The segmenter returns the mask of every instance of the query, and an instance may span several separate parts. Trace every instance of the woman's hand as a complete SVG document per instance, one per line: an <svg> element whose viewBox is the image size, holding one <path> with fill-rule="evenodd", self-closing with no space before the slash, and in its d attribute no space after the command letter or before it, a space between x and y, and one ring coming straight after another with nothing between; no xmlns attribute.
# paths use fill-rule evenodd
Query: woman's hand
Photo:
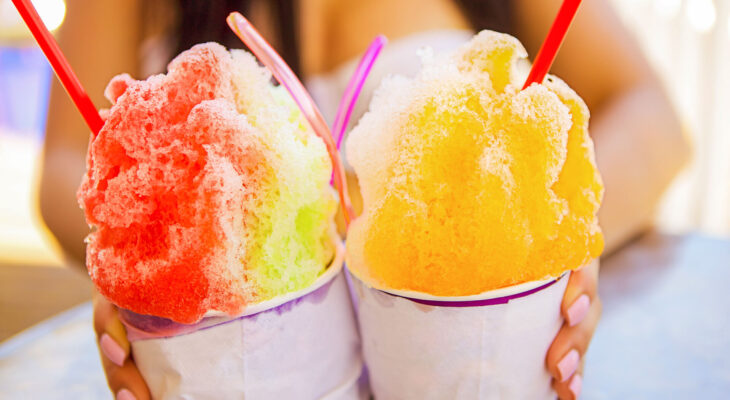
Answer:
<svg viewBox="0 0 730 400"><path fill-rule="evenodd" d="M117 400L147 400L151 397L146 384L139 371L130 356L130 345L127 339L126 332L117 315L117 308L96 292L94 298L94 328L96 332L101 359L109 387L115 395Z"/></svg>
<svg viewBox="0 0 730 400"><path fill-rule="evenodd" d="M560 399L576 399L580 394L582 386L583 358L588 347L600 318L602 307L597 291L599 262L595 259L592 263L571 274L561 306L561 312L565 321L548 351L546 359L547 367L553 378L553 386Z"/></svg>

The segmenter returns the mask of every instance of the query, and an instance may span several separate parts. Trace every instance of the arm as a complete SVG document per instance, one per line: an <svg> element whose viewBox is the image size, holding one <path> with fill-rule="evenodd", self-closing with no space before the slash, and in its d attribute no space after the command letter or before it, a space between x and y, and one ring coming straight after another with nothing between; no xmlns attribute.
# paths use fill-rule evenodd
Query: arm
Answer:
<svg viewBox="0 0 730 400"><path fill-rule="evenodd" d="M689 148L669 103L657 84L645 83L631 88L601 109L593 119L591 127L596 149L596 158L606 189L603 206L599 212L599 219L605 235L607 253L652 225L655 211L662 195L677 173L689 159Z"/></svg>
<svg viewBox="0 0 730 400"><path fill-rule="evenodd" d="M45 144L40 193L41 214L45 222L62 247L67 263L85 272L84 262L85 248L83 240L89 231L82 211L76 201L76 192L85 169L85 159L90 133L82 118L58 81L54 79L52 85ZM123 71L135 71L137 67L137 46L139 38L139 5L137 1L93 0L69 0L66 20L57 37L60 46L97 107L105 107L109 104L103 97L104 88L111 77ZM116 308L96 292L94 298L94 323L102 362L110 389L116 394L116 398L129 398L130 391L140 400L149 399L150 395L142 378L130 356L129 346L124 329L116 315Z"/></svg>
<svg viewBox="0 0 730 400"><path fill-rule="evenodd" d="M606 190L599 217L606 241L606 252L610 252L651 224L654 211L663 192L688 158L689 150L676 116L656 77L636 45L605 0L584 1L551 71L566 80L583 98L592 112L590 130L595 143L596 159ZM582 384L583 360L600 318L602 307L598 292L598 262L572 273L563 299L561 311L565 321L546 355L546 367L553 377L553 386L561 399L573 399L579 396ZM535 56L562 2L558 0L515 0L517 34L531 55Z"/></svg>
<svg viewBox="0 0 730 400"><path fill-rule="evenodd" d="M662 194L689 157L689 146L683 134L677 117L658 79L647 63L635 41L624 28L608 2L604 0L590 0L583 3L552 68L552 72L566 80L586 102L592 113L591 130L595 145L597 162L603 178L606 190L604 200L599 216L606 240L606 253L610 252L630 238L651 225L654 212ZM531 1L518 0L514 3L517 33L531 55L535 56L562 2L558 0Z"/></svg>
<svg viewBox="0 0 730 400"><path fill-rule="evenodd" d="M58 81L53 78L49 105L40 192L40 206L43 219L59 243L69 264L80 269L84 269L85 246L83 241L89 230L75 195L85 169L85 158L90 132L76 108ZM97 107L107 107L108 103L103 97L104 88L111 77L123 71L135 71L137 64L138 25L139 9L137 1L91 0L72 0L67 2L68 9L66 19L56 38L61 48Z"/></svg>

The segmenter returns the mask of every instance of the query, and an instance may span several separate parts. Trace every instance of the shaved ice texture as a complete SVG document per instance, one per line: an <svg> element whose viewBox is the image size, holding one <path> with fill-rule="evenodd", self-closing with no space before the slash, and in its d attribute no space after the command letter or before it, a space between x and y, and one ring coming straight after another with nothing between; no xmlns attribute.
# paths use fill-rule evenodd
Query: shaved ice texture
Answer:
<svg viewBox="0 0 730 400"><path fill-rule="evenodd" d="M415 291L440 296L464 296L534 280L559 276L562 272L580 267L601 253L604 241L596 217L604 189L594 161L593 145L588 133L588 110L582 99L563 82L554 77L520 92L524 79L517 72L517 62L527 56L520 43L511 36L484 30L448 58L427 63L415 79L391 78L378 90L369 110L349 136L346 153L357 174L364 201L364 212L349 228L347 244L347 265L358 277L376 288Z"/></svg>
<svg viewBox="0 0 730 400"><path fill-rule="evenodd" d="M87 171L77 196L94 230L87 239L87 268L100 292L120 307L185 323L194 323L210 310L236 315L247 305L307 287L325 270L335 251L331 237L336 201L329 183L332 168L324 143L312 132L283 88L271 85L271 74L244 51L227 51L217 43L198 45L176 57L168 66L168 73L137 82L125 74L111 80L105 94L113 104L107 115L104 127L88 146Z"/></svg>

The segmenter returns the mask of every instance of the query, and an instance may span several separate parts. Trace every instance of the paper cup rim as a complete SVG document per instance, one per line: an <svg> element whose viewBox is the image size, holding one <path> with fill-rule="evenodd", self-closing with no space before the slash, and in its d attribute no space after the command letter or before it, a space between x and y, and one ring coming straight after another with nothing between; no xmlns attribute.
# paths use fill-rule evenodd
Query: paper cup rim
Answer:
<svg viewBox="0 0 730 400"><path fill-rule="evenodd" d="M401 298L425 305L444 307L476 307L508 303L511 300L527 296L545 289L567 276L570 271L566 271L556 278L552 277L546 279L527 282L505 287L486 291L475 295L459 296L437 296L426 293L414 291L376 288L357 276L349 267L347 271L361 283L368 288L379 291L388 295Z"/></svg>
<svg viewBox="0 0 730 400"><path fill-rule="evenodd" d="M344 264L344 246L340 240L335 239L335 254L332 260L324 272L310 285L305 288L269 299L246 307L243 312L232 317L230 315L217 311L211 311L206 317L210 316L223 317L230 317L233 319L244 317L256 314L272 309L289 302L305 296L317 290L332 281L343 268Z"/></svg>
<svg viewBox="0 0 730 400"><path fill-rule="evenodd" d="M344 263L344 247L341 241L333 237L333 241L335 245L335 254L324 272L311 284L305 288L266 300L247 307L239 314L231 315L218 311L208 311L201 320L192 324L184 324L161 317L150 315L138 314L126 309L119 308L119 316L126 327L131 340L140 340L169 337L182 335L243 319L281 307L287 304L296 302L332 283L342 270ZM149 319L166 321L165 325L179 327L174 329L163 329L158 332L149 332L139 326L139 322L132 322L137 319L144 320Z"/></svg>

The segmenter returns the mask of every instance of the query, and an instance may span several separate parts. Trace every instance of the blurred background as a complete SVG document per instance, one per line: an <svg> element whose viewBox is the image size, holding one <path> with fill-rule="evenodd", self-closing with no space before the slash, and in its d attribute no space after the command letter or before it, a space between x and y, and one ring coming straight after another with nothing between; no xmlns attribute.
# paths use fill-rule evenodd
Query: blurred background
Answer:
<svg viewBox="0 0 730 400"><path fill-rule="evenodd" d="M655 69L661 76L681 117L693 144L693 160L666 194L656 221L662 230L673 232L699 231L707 234L727 236L730 232L730 159L727 155L730 150L730 78L727 73L730 69L730 0L612 0L625 23L635 34Z"/></svg>
<svg viewBox="0 0 730 400"><path fill-rule="evenodd" d="M633 31L664 82L681 116L687 134L693 142L693 159L667 192L656 218L658 229L664 232L700 232L708 235L729 237L730 233L730 119L730 78L727 73L730 69L730 0L612 0L625 24ZM57 248L40 219L37 197L37 184L51 74L50 68L23 25L10 0L0 0L0 189L0 313L0 341L42 319L90 298L90 287L85 276L65 269ZM66 8L64 0L35 0L35 5L51 30L63 25ZM36 296L29 302L23 292L50 293L46 296ZM44 285L55 290L43 290Z"/></svg>
<svg viewBox="0 0 730 400"><path fill-rule="evenodd" d="M44 136L46 115L52 71L22 22L10 0L0 0L0 188L0 298L0 341L31 325L90 298L91 288L87 278L64 267L59 251L41 220L37 197L41 155ZM55 31L63 22L66 8L64 0L36 0L35 4L48 28Z"/></svg>

